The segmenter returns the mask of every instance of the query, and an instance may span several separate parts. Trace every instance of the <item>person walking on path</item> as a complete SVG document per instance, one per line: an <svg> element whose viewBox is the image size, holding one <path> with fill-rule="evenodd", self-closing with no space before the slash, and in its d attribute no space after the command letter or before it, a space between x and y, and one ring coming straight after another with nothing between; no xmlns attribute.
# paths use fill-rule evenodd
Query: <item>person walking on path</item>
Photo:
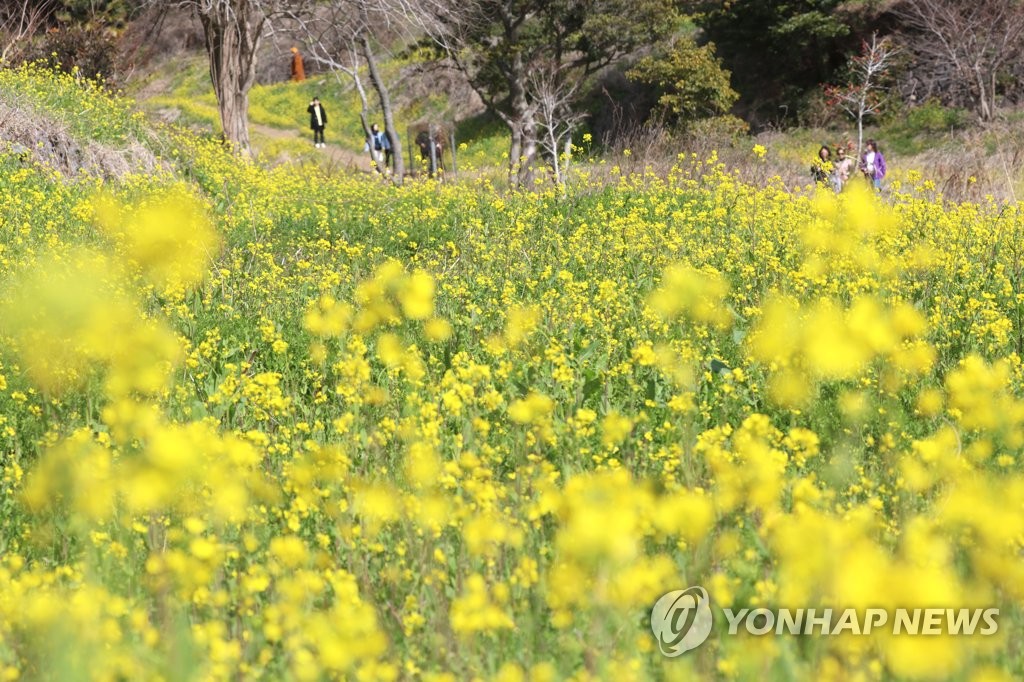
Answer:
<svg viewBox="0 0 1024 682"><path fill-rule="evenodd" d="M324 139L324 129L327 122L327 116L325 111L320 103L318 98L314 97L306 111L310 114L310 126L314 134L314 147L321 148L325 146Z"/></svg>
<svg viewBox="0 0 1024 682"><path fill-rule="evenodd" d="M391 164L392 150L390 140L388 135L381 131L377 124L373 124L370 131L370 135L364 147L364 151L369 151L373 160L377 166L377 170L383 174L387 172Z"/></svg>
<svg viewBox="0 0 1024 682"><path fill-rule="evenodd" d="M431 135L431 131L423 130L416 135L415 141L420 151L421 156L421 160L428 170L429 176L432 177L439 171L444 172L443 155L443 138L438 134Z"/></svg>
<svg viewBox="0 0 1024 682"><path fill-rule="evenodd" d="M860 169L866 179L871 182L876 191L880 191L882 180L885 176L887 172L886 161L875 140L870 139L865 144L866 148L860 164Z"/></svg>
<svg viewBox="0 0 1024 682"><path fill-rule="evenodd" d="M291 50L292 54L291 67L291 80L294 82L300 82L305 80L305 76L303 59L297 47L292 47Z"/></svg>

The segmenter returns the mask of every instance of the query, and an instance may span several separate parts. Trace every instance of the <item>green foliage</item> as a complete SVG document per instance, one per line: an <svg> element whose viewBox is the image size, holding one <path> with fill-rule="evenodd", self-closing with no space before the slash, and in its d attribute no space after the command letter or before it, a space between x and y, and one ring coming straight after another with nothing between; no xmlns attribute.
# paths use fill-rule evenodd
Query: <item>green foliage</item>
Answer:
<svg viewBox="0 0 1024 682"><path fill-rule="evenodd" d="M687 133L693 137L708 140L732 141L749 133L749 126L745 121L731 114L725 114L696 120L687 127Z"/></svg>
<svg viewBox="0 0 1024 682"><path fill-rule="evenodd" d="M730 84L730 73L722 68L721 61L715 55L715 47L712 42L699 47L692 39L681 39L676 41L666 53L644 58L626 74L630 79L656 87L661 93L658 103L674 122L682 123L726 113L739 97Z"/></svg>
<svg viewBox="0 0 1024 682"><path fill-rule="evenodd" d="M829 81L835 70L843 64L845 53L857 45L850 39L851 29L846 15L837 12L841 0L736 0L728 3L714 2L689 3L705 11L697 15L696 20L710 41L715 43L726 67L734 73L734 84L741 95L741 105L751 119L760 121L777 117L781 114L796 115L801 96L820 83Z"/></svg>
<svg viewBox="0 0 1024 682"><path fill-rule="evenodd" d="M968 120L968 113L963 109L947 107L937 100L930 99L920 105L900 111L884 129L884 136L889 147L894 151L901 154L916 154L932 146L943 136L966 125Z"/></svg>
<svg viewBox="0 0 1024 682"><path fill-rule="evenodd" d="M508 131L502 122L492 115L485 113L458 122L456 129L456 139L461 148L457 150L459 169L465 169L489 165L498 163L508 148Z"/></svg>
<svg viewBox="0 0 1024 682"><path fill-rule="evenodd" d="M56 16L63 22L72 23L100 24L117 27L122 26L136 10L141 3L134 0L60 0L57 4Z"/></svg>
<svg viewBox="0 0 1024 682"><path fill-rule="evenodd" d="M968 118L967 112L963 109L945 106L936 99L930 99L919 106L908 109L899 119L907 128L926 133L941 133L962 128L966 125Z"/></svg>
<svg viewBox="0 0 1024 682"><path fill-rule="evenodd" d="M678 16L669 0L587 0L582 2L535 0L516 2L509 0L486 0L476 4L475 17L451 30L459 30L464 50L463 61L469 76L492 109L516 116L514 91L524 87L529 76L540 69L555 70L563 80L584 78L641 46L653 44L674 29Z"/></svg>

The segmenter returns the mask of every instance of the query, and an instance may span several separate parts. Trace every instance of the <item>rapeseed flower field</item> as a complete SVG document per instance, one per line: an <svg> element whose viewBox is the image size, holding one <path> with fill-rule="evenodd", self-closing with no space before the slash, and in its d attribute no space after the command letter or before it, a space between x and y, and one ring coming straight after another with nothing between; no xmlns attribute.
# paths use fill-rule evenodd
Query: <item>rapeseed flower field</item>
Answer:
<svg viewBox="0 0 1024 682"><path fill-rule="evenodd" d="M743 183L719 162L683 154L669 176L611 174L612 182L591 180L582 164L568 187L511 191L480 182L413 182L396 190L368 179L243 164L213 143L161 128L162 171L104 182L84 174L70 179L10 153L0 160L0 679L86 680L352 679L357 680L1014 680L1023 676L1024 526L1024 218L1016 205L946 203L926 180L911 176L884 201L863 190L835 196ZM721 618L704 645L677 658L662 657L648 621L661 594L702 584L716 607L999 608L996 634L917 636L886 631L830 637L729 635ZM123 101L49 72L0 71L0 88L67 111L79 133L115 140L141 125Z"/></svg>

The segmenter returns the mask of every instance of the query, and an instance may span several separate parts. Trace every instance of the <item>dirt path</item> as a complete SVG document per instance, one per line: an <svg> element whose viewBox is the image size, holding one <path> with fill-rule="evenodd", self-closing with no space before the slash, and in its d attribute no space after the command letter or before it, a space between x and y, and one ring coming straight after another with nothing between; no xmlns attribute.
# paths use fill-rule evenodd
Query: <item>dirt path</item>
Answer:
<svg viewBox="0 0 1024 682"><path fill-rule="evenodd" d="M369 155L354 152L335 143L328 142L324 148L314 148L310 131L299 132L290 130L286 130L255 123L250 123L250 130L264 137L277 140L285 139L298 141L309 146L311 155L319 154L323 156L324 165L330 169L334 169L370 173L374 172ZM287 153L278 158L276 162L285 162L294 160Z"/></svg>
<svg viewBox="0 0 1024 682"><path fill-rule="evenodd" d="M301 155L303 160L320 158L321 165L329 171L343 170L348 172L375 173L368 154L354 152L350 149L330 141L323 148L314 148L311 131L303 128L289 129L276 128L250 121L250 131L270 140L286 140L298 142L302 145L308 145L309 153ZM136 101L141 105L151 98L169 91L172 80L167 75L158 75L142 86L135 94ZM269 161L273 165L296 161L298 155L285 151ZM156 115L171 121L175 120L178 111L170 111L156 112ZM252 144L257 152L261 151L258 139Z"/></svg>

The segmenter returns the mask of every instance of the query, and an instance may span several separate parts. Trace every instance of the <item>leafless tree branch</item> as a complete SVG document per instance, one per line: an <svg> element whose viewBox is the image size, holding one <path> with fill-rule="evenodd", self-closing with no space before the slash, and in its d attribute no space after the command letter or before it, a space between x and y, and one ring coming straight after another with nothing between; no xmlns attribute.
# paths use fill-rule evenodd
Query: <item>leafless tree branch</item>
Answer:
<svg viewBox="0 0 1024 682"><path fill-rule="evenodd" d="M6 0L0 7L0 63L8 62L26 42L39 32L56 8L56 0Z"/></svg>
<svg viewBox="0 0 1024 682"><path fill-rule="evenodd" d="M981 119L987 121L995 117L1000 74L1024 53L1024 2L1016 0L906 0L896 7L896 12L915 34L908 42L920 60L935 70L946 72L957 90L967 93Z"/></svg>

